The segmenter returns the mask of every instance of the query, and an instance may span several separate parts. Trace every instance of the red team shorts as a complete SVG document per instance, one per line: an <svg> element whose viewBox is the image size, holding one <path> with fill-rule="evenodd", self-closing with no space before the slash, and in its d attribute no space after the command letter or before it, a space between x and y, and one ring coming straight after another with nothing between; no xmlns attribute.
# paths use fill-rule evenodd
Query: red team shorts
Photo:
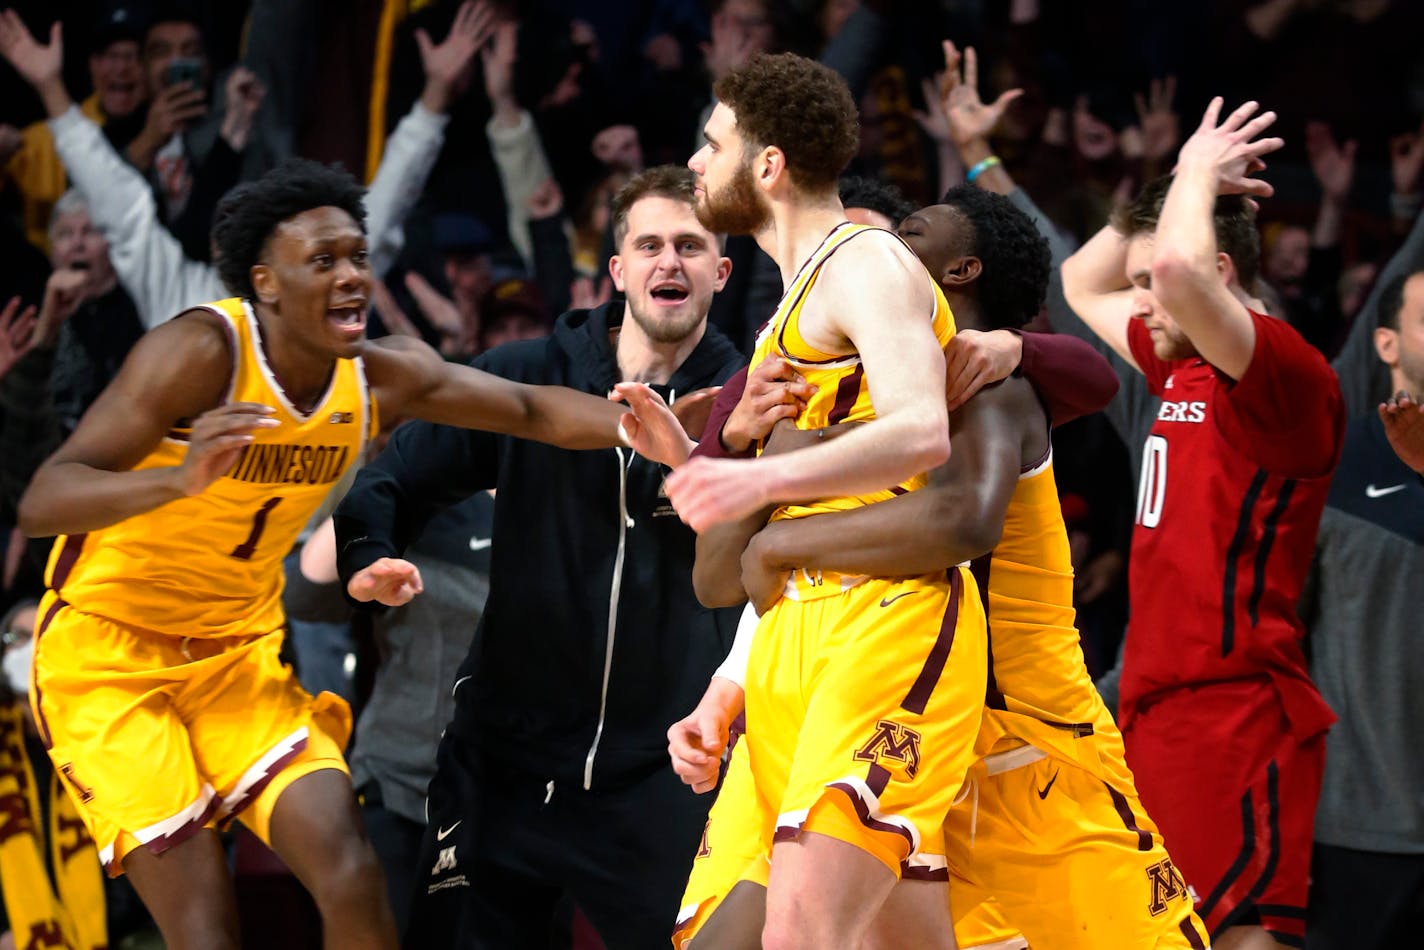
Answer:
<svg viewBox="0 0 1424 950"><path fill-rule="evenodd" d="M1325 733L1302 738L1292 733L1276 689L1267 677L1177 689L1143 703L1124 733L1128 762L1135 776L1140 797L1161 831L1175 863L1194 893L1196 908L1214 939L1230 926L1259 924L1286 946L1303 946L1315 810L1324 771Z"/></svg>

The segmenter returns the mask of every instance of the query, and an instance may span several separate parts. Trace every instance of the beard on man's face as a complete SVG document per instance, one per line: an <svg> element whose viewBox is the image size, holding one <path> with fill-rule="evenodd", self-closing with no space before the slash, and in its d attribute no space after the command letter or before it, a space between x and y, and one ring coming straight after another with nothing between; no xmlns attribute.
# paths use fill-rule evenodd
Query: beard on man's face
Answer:
<svg viewBox="0 0 1424 950"><path fill-rule="evenodd" d="M703 199L696 205L696 214L700 223L710 231L722 234L753 234L765 225L770 216L770 209L764 197L756 190L750 166L744 163L738 169L730 182L715 195L710 190L703 193Z"/></svg>

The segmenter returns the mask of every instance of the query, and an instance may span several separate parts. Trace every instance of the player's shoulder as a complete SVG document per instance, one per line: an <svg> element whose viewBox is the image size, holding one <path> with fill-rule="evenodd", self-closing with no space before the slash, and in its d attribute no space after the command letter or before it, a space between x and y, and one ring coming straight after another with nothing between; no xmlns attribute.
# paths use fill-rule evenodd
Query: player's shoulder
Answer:
<svg viewBox="0 0 1424 950"><path fill-rule="evenodd" d="M145 333L135 348L141 357L155 358L182 368L185 373L196 373L230 367L238 345L236 334L230 322L220 314L206 307L192 307Z"/></svg>
<svg viewBox="0 0 1424 950"><path fill-rule="evenodd" d="M898 284L906 287L908 292L928 295L929 287L924 266L898 236L882 228L864 227L859 229L835 249L822 268L820 279L840 289L879 292Z"/></svg>

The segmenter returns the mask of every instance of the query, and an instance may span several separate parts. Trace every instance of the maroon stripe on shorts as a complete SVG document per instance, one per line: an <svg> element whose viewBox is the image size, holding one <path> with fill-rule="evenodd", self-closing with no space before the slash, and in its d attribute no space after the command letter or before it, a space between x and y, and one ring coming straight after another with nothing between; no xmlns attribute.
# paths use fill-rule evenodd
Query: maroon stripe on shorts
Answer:
<svg viewBox="0 0 1424 950"><path fill-rule="evenodd" d="M1126 829L1138 835L1138 851L1146 852L1152 850L1152 838L1151 833L1144 830L1138 826L1130 805L1125 796L1108 784L1104 783L1112 799L1114 806Z"/></svg>
<svg viewBox="0 0 1424 950"><path fill-rule="evenodd" d="M872 793L879 797L888 785L891 774L887 769L877 763L872 763L867 770L866 783Z"/></svg>
<svg viewBox="0 0 1424 950"><path fill-rule="evenodd" d="M81 553L87 534L66 535L61 551L56 560L48 587L57 593L60 592Z"/></svg>
<svg viewBox="0 0 1424 950"><path fill-rule="evenodd" d="M850 801L862 825L871 830L899 835L905 839L907 846L907 853L914 853L914 840L910 832L902 827L873 818L870 813L869 805L852 786L841 783L830 783L825 787L842 792Z"/></svg>
<svg viewBox="0 0 1424 950"><path fill-rule="evenodd" d="M844 421L850 414L859 395L864 374L863 364L857 364L850 373L843 377L838 384L835 402L827 418L827 425L834 425Z"/></svg>
<svg viewBox="0 0 1424 950"><path fill-rule="evenodd" d="M158 836L143 844L153 854L160 854L189 838L205 827L216 811L219 804L219 799L215 794L199 816L186 822L181 826L172 832Z"/></svg>
<svg viewBox="0 0 1424 950"><path fill-rule="evenodd" d="M290 750L270 764L263 774L231 808L223 818L222 825L224 827L257 798L277 775L307 747L308 739L303 737Z"/></svg>
<svg viewBox="0 0 1424 950"><path fill-rule="evenodd" d="M947 882L949 878L948 868L930 868L922 866L911 866L906 862L902 862L901 869L901 880L928 881L942 881Z"/></svg>
<svg viewBox="0 0 1424 950"><path fill-rule="evenodd" d="M1201 936L1197 931L1190 917L1183 919L1180 924L1180 929L1190 946L1195 950L1206 950L1206 945Z"/></svg>
<svg viewBox="0 0 1424 950"><path fill-rule="evenodd" d="M47 750L53 748L51 734L42 706L42 692L38 684L38 679L32 676L33 690L33 707L36 717L36 724L40 732L43 743ZM69 605L62 599L57 596L35 630L34 637L34 650L37 654L40 644L40 639L60 610Z"/></svg>
<svg viewBox="0 0 1424 950"><path fill-rule="evenodd" d="M962 582L959 569L955 568L949 571L950 591L939 634L918 677L900 705L903 709L916 714L923 714L932 693L941 676L950 654L955 635L962 592Z"/></svg>

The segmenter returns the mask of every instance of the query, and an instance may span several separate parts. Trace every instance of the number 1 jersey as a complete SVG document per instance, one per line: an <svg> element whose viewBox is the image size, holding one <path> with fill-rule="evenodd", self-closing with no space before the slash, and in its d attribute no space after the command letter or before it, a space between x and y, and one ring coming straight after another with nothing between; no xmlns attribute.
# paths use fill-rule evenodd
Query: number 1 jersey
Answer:
<svg viewBox="0 0 1424 950"><path fill-rule="evenodd" d="M1303 738L1323 730L1334 718L1309 678L1301 642L1303 629L1295 610L1309 569L1323 506L1343 440L1343 405L1337 378L1325 359L1284 321L1251 312L1256 331L1254 354L1241 380L1233 381L1200 358L1169 362L1156 359L1148 331L1139 319L1129 323L1129 346L1153 393L1163 399L1144 452L1129 572L1131 610L1121 679L1121 723L1128 728L1136 711L1166 689L1266 676L1276 687L1293 731Z"/></svg>
<svg viewBox="0 0 1424 950"><path fill-rule="evenodd" d="M255 314L242 299L232 298L204 305L221 317L228 332L233 365L225 402L251 402L275 407L278 426L259 430L228 472L197 496L180 499L97 531L58 537L50 556L46 582L62 601L81 611L144 630L181 637L213 637L268 632L282 626L283 561L312 514L361 453L378 423L361 359L337 360L326 391L309 414L293 407L267 363ZM178 466L186 456L190 429L174 427L134 470Z"/></svg>

